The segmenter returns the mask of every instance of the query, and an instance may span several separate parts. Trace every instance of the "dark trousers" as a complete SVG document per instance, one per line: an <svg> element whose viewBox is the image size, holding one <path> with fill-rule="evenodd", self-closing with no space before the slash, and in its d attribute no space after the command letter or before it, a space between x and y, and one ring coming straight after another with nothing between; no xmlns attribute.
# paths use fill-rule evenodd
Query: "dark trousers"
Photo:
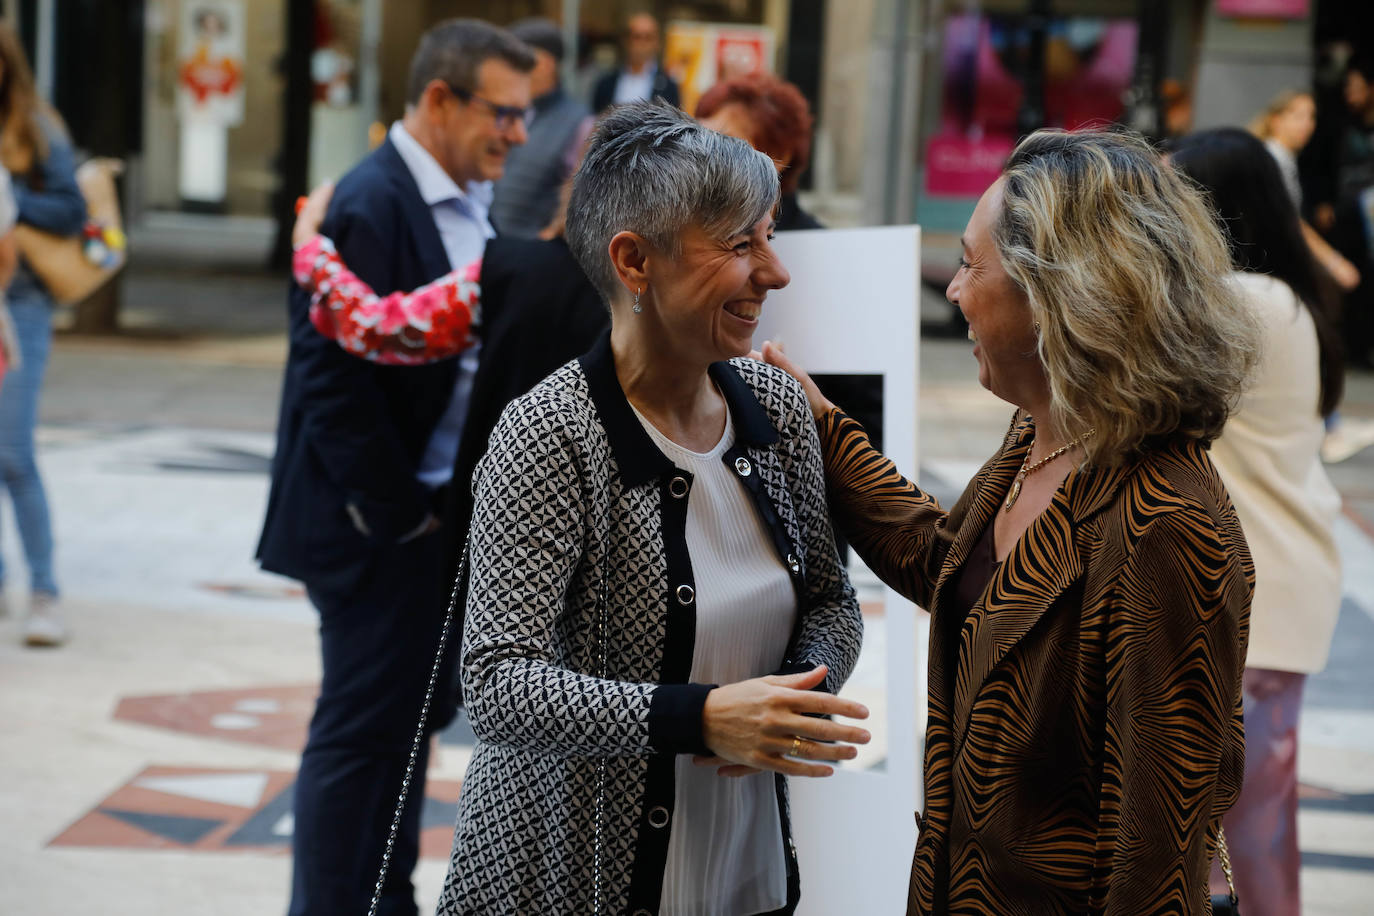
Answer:
<svg viewBox="0 0 1374 916"><path fill-rule="evenodd" d="M361 916L365 914L376 882L440 634L447 595L439 580L441 538L432 533L408 544L378 550L367 564L368 568L347 585L307 583L308 596L319 613L324 676L295 785L292 897L288 916ZM417 858L429 743L422 745L378 913L388 916L416 916L411 876ZM452 719L455 708L449 685L455 652L451 652L431 711L428 730L433 732Z"/></svg>

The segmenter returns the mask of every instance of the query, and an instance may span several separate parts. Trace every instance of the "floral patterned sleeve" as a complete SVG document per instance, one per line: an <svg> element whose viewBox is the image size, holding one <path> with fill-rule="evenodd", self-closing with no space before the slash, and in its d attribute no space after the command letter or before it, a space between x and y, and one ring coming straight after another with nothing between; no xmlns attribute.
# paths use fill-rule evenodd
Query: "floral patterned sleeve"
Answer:
<svg viewBox="0 0 1374 916"><path fill-rule="evenodd" d="M293 270L295 281L311 295L310 319L315 328L350 353L373 362L392 365L419 365L454 356L475 343L480 322L480 259L410 292L396 292L381 298L345 266L329 238L317 235L294 251Z"/></svg>

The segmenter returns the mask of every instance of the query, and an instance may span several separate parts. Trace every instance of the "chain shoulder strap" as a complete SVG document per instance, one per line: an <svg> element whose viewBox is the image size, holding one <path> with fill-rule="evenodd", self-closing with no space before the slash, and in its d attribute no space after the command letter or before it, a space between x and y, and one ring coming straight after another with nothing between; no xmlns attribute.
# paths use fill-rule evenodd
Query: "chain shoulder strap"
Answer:
<svg viewBox="0 0 1374 916"><path fill-rule="evenodd" d="M377 916L381 898L420 752L423 745L428 717L436 689L445 651L449 642L457 606L465 591L464 587L468 568L468 537L464 536L458 571L440 635L437 649L400 790L389 829L381 864L367 916Z"/></svg>
<svg viewBox="0 0 1374 916"><path fill-rule="evenodd" d="M1230 916L1239 916L1239 901L1234 882L1232 865L1226 840L1224 829L1219 825L1218 829L1216 849L1216 858L1221 868L1227 884L1230 909ZM1214 916L1218 911L1214 903L1209 887L1204 887L1204 916Z"/></svg>

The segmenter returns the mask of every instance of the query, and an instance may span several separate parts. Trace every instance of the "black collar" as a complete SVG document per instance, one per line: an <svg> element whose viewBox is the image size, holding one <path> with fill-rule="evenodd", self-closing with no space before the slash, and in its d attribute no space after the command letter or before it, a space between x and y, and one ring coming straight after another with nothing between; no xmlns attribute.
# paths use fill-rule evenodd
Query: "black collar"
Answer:
<svg viewBox="0 0 1374 916"><path fill-rule="evenodd" d="M587 378L592 399L605 429L623 481L627 487L634 487L675 471L676 467L653 442L635 415L618 381L608 330L590 350L579 359ZM725 398L733 423L737 442L747 446L764 447L776 444L781 436L749 386L729 362L712 363L708 371Z"/></svg>

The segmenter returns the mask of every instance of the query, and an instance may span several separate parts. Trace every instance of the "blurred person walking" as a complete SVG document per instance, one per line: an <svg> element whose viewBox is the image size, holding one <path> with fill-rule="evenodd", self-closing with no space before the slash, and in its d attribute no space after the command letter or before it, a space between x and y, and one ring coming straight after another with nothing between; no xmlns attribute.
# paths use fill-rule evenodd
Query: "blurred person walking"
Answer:
<svg viewBox="0 0 1374 916"><path fill-rule="evenodd" d="M832 513L860 557L892 588L931 612L924 798L910 880L908 914L1195 913L1208 904L1208 871L1224 813L1240 792L1244 763L1241 688L1253 570L1241 526L1205 448L1218 435L1255 359L1259 324L1231 286L1227 246L1200 193L1178 177L1145 141L1121 133L1036 131L1018 144L999 179L980 199L962 237L962 263L946 294L968 319L980 384L1016 407L1004 442L949 511L905 478L775 345L765 343L762 356L801 379L819 427Z"/></svg>
<svg viewBox="0 0 1374 916"><path fill-rule="evenodd" d="M1316 127L1316 105L1312 94L1303 91L1287 90L1278 94L1251 122L1248 130L1262 141L1279 168L1285 190L1299 216L1302 234L1313 255L1341 289L1348 292L1360 283L1359 271L1326 242L1316 230L1301 218L1304 208L1304 198L1297 157L1311 140Z"/></svg>
<svg viewBox="0 0 1374 916"><path fill-rule="evenodd" d="M40 394L51 345L54 302L46 286L28 264L22 252L6 293L21 356L19 364L0 388L0 479L9 493L30 574L30 602L22 639L29 646L57 646L69 638L69 629L58 609L58 587L54 573L53 540L48 502L35 457L35 432ZM0 163L11 173L19 223L65 238L80 234L86 218L86 204L76 181L74 151L59 117L39 99L30 67L15 33L0 24ZM4 567L0 565L0 590L4 584Z"/></svg>
<svg viewBox="0 0 1374 916"><path fill-rule="evenodd" d="M601 115L610 105L660 98L675 106L681 105L679 85L660 67L661 35L658 20L649 13L638 13L629 17L626 23L623 40L623 56L621 68L604 73L594 85L592 96L592 110Z"/></svg>
<svg viewBox="0 0 1374 916"><path fill-rule="evenodd" d="M528 127L528 142L509 151L504 175L495 185L491 216L492 222L502 236L536 239L555 217L564 183L576 169L581 159L582 150L594 122L586 105L568 94L561 85L559 68L564 56L564 44L560 28L549 19L531 18L512 24L510 32L533 49L536 63L530 77L534 113Z"/></svg>
<svg viewBox="0 0 1374 916"><path fill-rule="evenodd" d="M429 660L437 649L444 610L440 521L468 406L474 365L452 359L424 366L384 367L351 357L313 330L307 296L294 285L290 301L290 343L268 507L258 554L265 569L302 580L319 615L324 678L296 782L291 916L365 913L410 751L414 718L425 692ZM353 269L378 291L415 288L479 257L493 230L487 216L492 182L501 176L508 151L525 141L533 52L507 32L475 20L449 20L426 31L412 60L405 117L391 127L386 142L340 181L323 226ZM418 853L423 790L411 792L379 913L415 914L410 878ZM455 714L456 691L444 690L430 724L441 729ZM425 743L416 768L422 787L429 743Z"/></svg>
<svg viewBox="0 0 1374 916"><path fill-rule="evenodd" d="M1246 733L1245 779L1238 801L1224 817L1236 883L1247 915L1296 916L1300 913L1300 855L1297 831L1299 716L1305 679L1325 667L1342 598L1340 561L1333 529L1342 500L1324 471L1319 454L1324 432L1322 418L1334 411L1342 395L1343 367L1334 309L1323 301L1316 265L1302 237L1297 212L1285 190L1282 174L1260 143L1240 129L1216 129L1189 135L1172 145L1171 163L1206 191L1226 232L1236 272L1231 279L1263 326L1261 354L1251 382L1210 453L1238 515L1254 560L1255 580L1243 690ZM1220 871L1213 871L1213 888L1225 887Z"/></svg>
<svg viewBox="0 0 1374 916"><path fill-rule="evenodd" d="M1351 294L1361 283L1360 271L1328 243L1302 216L1304 203L1297 156L1307 145L1316 127L1316 105L1311 93L1289 90L1278 94L1249 125L1250 132L1262 140L1278 166L1285 190L1298 216L1301 235L1319 269L1326 273L1343 294ZM1324 461L1335 462L1346 459L1374 442L1374 421L1342 418L1336 411L1333 403L1332 411L1325 416L1326 430L1321 452ZM1339 301L1332 319L1339 326Z"/></svg>

